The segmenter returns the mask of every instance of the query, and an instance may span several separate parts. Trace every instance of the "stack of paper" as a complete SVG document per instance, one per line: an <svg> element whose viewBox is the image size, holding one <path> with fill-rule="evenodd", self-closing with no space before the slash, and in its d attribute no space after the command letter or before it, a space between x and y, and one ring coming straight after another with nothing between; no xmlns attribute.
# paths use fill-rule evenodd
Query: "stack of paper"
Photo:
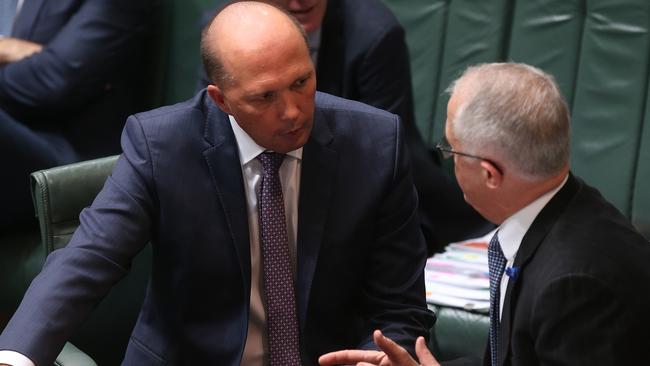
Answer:
<svg viewBox="0 0 650 366"><path fill-rule="evenodd" d="M427 301L433 304L457 307L469 310L480 311L489 311L489 278L487 256L488 239L494 234L490 233L484 237L448 245L444 253L437 254L427 260L425 271L425 280Z"/></svg>

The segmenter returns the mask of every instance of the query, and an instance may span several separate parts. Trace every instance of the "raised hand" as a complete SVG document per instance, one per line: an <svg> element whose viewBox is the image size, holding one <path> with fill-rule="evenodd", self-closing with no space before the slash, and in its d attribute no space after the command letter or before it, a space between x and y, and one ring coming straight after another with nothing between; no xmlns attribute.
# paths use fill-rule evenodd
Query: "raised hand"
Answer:
<svg viewBox="0 0 650 366"><path fill-rule="evenodd" d="M437 361L427 348L424 338L419 336L416 342L416 353L420 363L413 359L405 349L383 335L380 330L375 330L372 338L381 351L359 350L345 350L333 352L324 355L319 358L319 362L322 366L345 365L355 364L359 366L368 366L372 365L379 366L440 366Z"/></svg>

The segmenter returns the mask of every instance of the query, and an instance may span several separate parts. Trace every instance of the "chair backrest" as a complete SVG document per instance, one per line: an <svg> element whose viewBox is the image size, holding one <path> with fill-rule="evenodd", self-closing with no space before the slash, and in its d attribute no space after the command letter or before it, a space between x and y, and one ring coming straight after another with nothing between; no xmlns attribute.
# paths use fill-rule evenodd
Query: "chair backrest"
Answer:
<svg viewBox="0 0 650 366"><path fill-rule="evenodd" d="M508 60L532 64L554 75L571 109L572 115L572 170L598 189L628 217L650 239L650 192L647 188L650 184L650 95L650 2L646 0L503 0L480 1L460 0L383 0L394 12L405 28L411 55L417 124L426 141L432 146L443 134L448 97L444 91L465 67L476 63Z"/></svg>
<svg viewBox="0 0 650 366"><path fill-rule="evenodd" d="M39 171L32 174L32 192L41 230L41 238L46 255L66 245L79 224L79 215L82 209L90 205L108 177L118 156L112 156ZM151 251L147 248L134 259L129 274L116 285L71 339L72 343L91 356L100 365L115 365L121 362L133 327L141 306L149 274Z"/></svg>

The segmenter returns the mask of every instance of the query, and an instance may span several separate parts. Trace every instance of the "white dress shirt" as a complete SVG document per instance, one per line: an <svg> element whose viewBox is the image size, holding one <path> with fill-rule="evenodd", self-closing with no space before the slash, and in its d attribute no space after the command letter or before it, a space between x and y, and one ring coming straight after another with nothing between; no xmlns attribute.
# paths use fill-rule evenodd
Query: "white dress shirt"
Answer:
<svg viewBox="0 0 650 366"><path fill-rule="evenodd" d="M248 332L241 365L260 366L268 364L268 347L266 329L266 314L263 302L263 290L261 256L261 245L259 237L259 220L257 199L262 175L262 164L256 157L267 149L260 146L244 131L240 127L231 115L230 121L238 147L238 152L243 174L247 206L250 242L251 262L251 282L250 305L248 325ZM296 272L296 246L298 215L298 204L302 151L302 147L288 153L280 168L279 174L283 192L290 254L293 267L294 277ZM35 366L33 362L23 355L14 351L4 350L0 352L0 363L5 363L16 366Z"/></svg>
<svg viewBox="0 0 650 366"><path fill-rule="evenodd" d="M513 267L515 258L524 236L529 229L535 219L541 211L552 198L564 185L568 178L568 174L559 185L550 191L544 194L505 220L499 227L496 233L498 237L502 252L507 261L506 268ZM499 320L501 317L506 291L509 279L505 271L501 280L500 289Z"/></svg>

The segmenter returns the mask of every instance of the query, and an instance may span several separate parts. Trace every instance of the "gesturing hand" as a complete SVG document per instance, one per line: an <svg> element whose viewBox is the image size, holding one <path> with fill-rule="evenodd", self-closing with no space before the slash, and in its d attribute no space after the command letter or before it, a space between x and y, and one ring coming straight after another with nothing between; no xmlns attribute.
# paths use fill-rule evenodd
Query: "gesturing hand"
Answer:
<svg viewBox="0 0 650 366"><path fill-rule="evenodd" d="M345 350L333 352L324 355L319 358L320 365L325 366L357 364L359 366L416 366L420 365L425 366L440 366L437 361L427 348L425 341L423 337L418 337L415 346L416 353L420 363L413 359L405 349L383 335L380 330L375 330L372 338L381 351L357 350Z"/></svg>

